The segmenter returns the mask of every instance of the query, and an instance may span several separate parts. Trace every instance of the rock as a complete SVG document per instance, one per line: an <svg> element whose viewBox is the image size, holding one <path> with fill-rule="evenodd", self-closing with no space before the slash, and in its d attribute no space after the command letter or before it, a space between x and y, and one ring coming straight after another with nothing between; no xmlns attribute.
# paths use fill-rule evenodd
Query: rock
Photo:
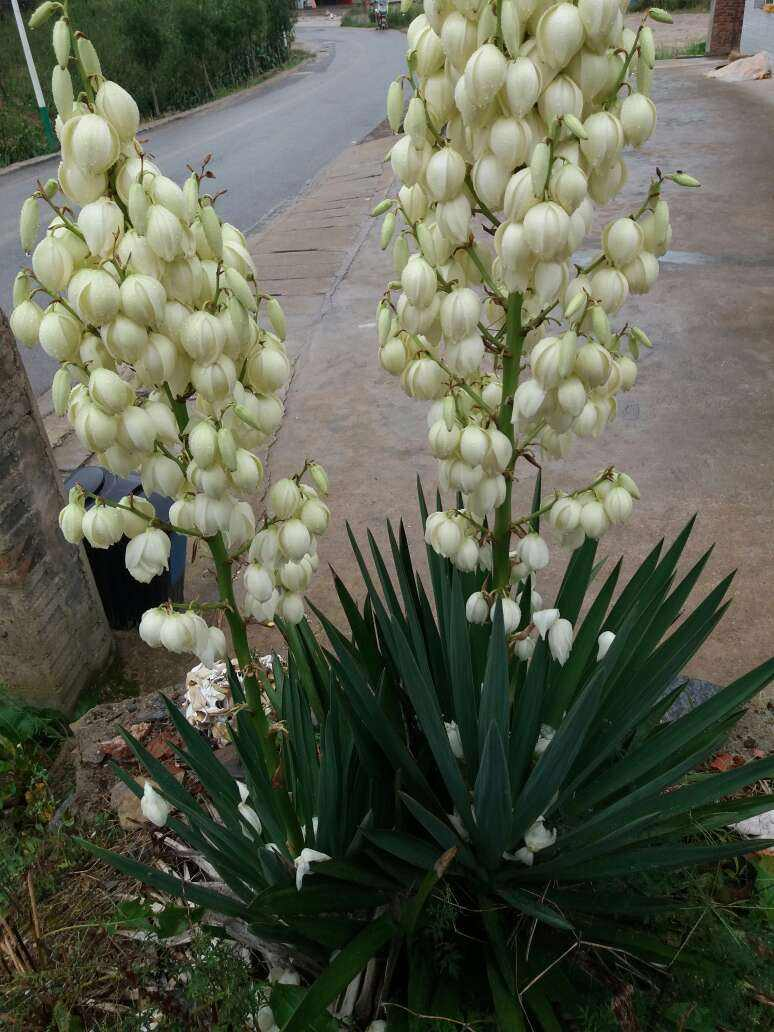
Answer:
<svg viewBox="0 0 774 1032"><path fill-rule="evenodd" d="M239 780L245 781L245 772L233 741L215 751L214 756L224 767L231 776Z"/></svg>
<svg viewBox="0 0 774 1032"><path fill-rule="evenodd" d="M701 680L690 678L679 678L671 685L669 690L676 688L683 680L685 685L684 689L668 711L665 718L669 723L684 715L701 703L710 698L720 690L720 686Z"/></svg>
<svg viewBox="0 0 774 1032"><path fill-rule="evenodd" d="M762 51L750 57L741 57L722 67L706 73L706 76L729 82L736 82L766 79L772 76L772 66L771 55L766 51Z"/></svg>
<svg viewBox="0 0 774 1032"><path fill-rule="evenodd" d="M92 819L96 814L109 808L110 793L115 781L115 776L108 761L112 759L123 766L128 765L131 755L118 733L120 728L134 729L136 736L147 740L149 735L163 731L171 736L173 732L162 697L158 692L96 706L70 725L74 738L72 757L75 779L75 792L70 811L84 820Z"/></svg>
<svg viewBox="0 0 774 1032"><path fill-rule="evenodd" d="M129 788L123 781L117 781L110 794L110 808L116 813L121 827L125 830L132 830L147 822L141 811L141 801ZM146 779L142 776L137 779L140 784L144 785Z"/></svg>
<svg viewBox="0 0 774 1032"><path fill-rule="evenodd" d="M167 712L161 696L157 691L140 696L95 706L70 726L76 740L80 762L90 764L100 764L105 758L106 754L103 747L115 739L120 728L129 728L133 726L146 725L143 734L147 734L151 724L166 720Z"/></svg>
<svg viewBox="0 0 774 1032"><path fill-rule="evenodd" d="M731 825L737 831L742 835L752 837L766 839L774 839L774 809L760 814Z"/></svg>

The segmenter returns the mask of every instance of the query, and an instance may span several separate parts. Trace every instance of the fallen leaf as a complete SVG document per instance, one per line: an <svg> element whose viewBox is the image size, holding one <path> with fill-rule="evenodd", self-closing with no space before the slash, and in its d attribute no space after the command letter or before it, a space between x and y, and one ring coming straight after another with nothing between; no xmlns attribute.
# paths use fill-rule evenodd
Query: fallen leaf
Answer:
<svg viewBox="0 0 774 1032"><path fill-rule="evenodd" d="M735 765L733 756L729 753L719 753L710 761L708 765L711 769L724 772L729 770Z"/></svg>

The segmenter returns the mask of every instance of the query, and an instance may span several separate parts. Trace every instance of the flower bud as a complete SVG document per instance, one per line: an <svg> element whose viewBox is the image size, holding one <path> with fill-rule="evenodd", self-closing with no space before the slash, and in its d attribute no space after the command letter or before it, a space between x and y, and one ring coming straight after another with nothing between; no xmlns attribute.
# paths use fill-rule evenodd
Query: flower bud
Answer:
<svg viewBox="0 0 774 1032"><path fill-rule="evenodd" d="M465 612L467 621L472 624L482 624L486 623L489 613L489 607L485 596L480 592L475 592L467 599Z"/></svg>
<svg viewBox="0 0 774 1032"><path fill-rule="evenodd" d="M175 215L166 208L158 204L151 204L148 211L145 236L149 245L157 256L163 260L169 262L173 261L180 252L183 237L181 221Z"/></svg>
<svg viewBox="0 0 774 1032"><path fill-rule="evenodd" d="M573 631L572 624L566 619L560 618L553 623L548 633L548 639L549 649L554 659L562 666L566 663L571 651L573 639Z"/></svg>
<svg viewBox="0 0 774 1032"><path fill-rule="evenodd" d="M112 253L123 232L124 220L121 210L116 203L105 198L100 199L84 206L78 216L78 226L85 238L87 244L92 255L96 257L103 257Z"/></svg>
<svg viewBox="0 0 774 1032"><path fill-rule="evenodd" d="M168 568L171 545L170 537L159 528L148 527L146 523L146 528L132 538L126 548L125 555L125 565L127 570L133 578L141 583L148 583Z"/></svg>
<svg viewBox="0 0 774 1032"><path fill-rule="evenodd" d="M533 150L529 165L533 194L538 198L542 197L547 184L549 171L550 155L550 149L548 143L542 142L536 145Z"/></svg>
<svg viewBox="0 0 774 1032"><path fill-rule="evenodd" d="M120 140L112 126L98 114L90 113L70 118L65 124L62 134L62 152L63 160L67 165L72 161L87 175L96 175L106 172L118 159L120 152Z"/></svg>
<svg viewBox="0 0 774 1032"><path fill-rule="evenodd" d="M32 264L34 275L50 294L57 295L64 291L72 276L74 268L74 263L71 254L60 240L51 235L46 235L35 248L32 258Z"/></svg>
<svg viewBox="0 0 774 1032"><path fill-rule="evenodd" d="M74 97L72 80L69 71L55 64L52 74L52 96L58 113L63 123L70 118L73 112Z"/></svg>
<svg viewBox="0 0 774 1032"><path fill-rule="evenodd" d="M157 827L164 827L173 808L165 798L156 791L151 781L146 778L143 789L143 794L140 801L140 807L143 817Z"/></svg>
<svg viewBox="0 0 774 1032"><path fill-rule="evenodd" d="M511 113L517 118L523 118L531 111L538 99L542 87L541 76L535 64L527 57L517 57L514 61L510 62L507 67L505 82L506 97Z"/></svg>
<svg viewBox="0 0 774 1032"><path fill-rule="evenodd" d="M664 9L652 7L648 12L648 16L654 21L668 24L672 24L674 20L671 14Z"/></svg>
<svg viewBox="0 0 774 1032"><path fill-rule="evenodd" d="M525 240L534 253L542 259L547 260L561 256L566 248L569 225L569 218L564 209L553 201L540 203L530 208L524 217L523 227Z"/></svg>
<svg viewBox="0 0 774 1032"><path fill-rule="evenodd" d="M514 419L520 417L526 420L532 420L537 414L546 398L545 392L536 379L528 379L519 384L515 393L514 406Z"/></svg>
<svg viewBox="0 0 774 1032"><path fill-rule="evenodd" d="M477 108L485 108L494 98L502 87L505 80L507 69L507 61L502 51L492 43L486 43L474 52L468 60L465 66L465 81L471 101Z"/></svg>
<svg viewBox="0 0 774 1032"><path fill-rule="evenodd" d="M214 404L224 401L232 391L237 380L237 371L233 360L224 352L214 362L204 365L195 362L191 365L190 376L191 382L200 395L207 401ZM263 398L263 417L266 423L273 417L271 428L262 427L266 432L270 432L278 426L282 415L281 403L273 398Z"/></svg>
<svg viewBox="0 0 774 1032"><path fill-rule="evenodd" d="M557 835L556 830L550 832L545 826L544 819L541 815L535 822L526 832L524 836L525 846L532 854L542 849L548 848L555 843ZM564 660L560 660L563 666Z"/></svg>
<svg viewBox="0 0 774 1032"><path fill-rule="evenodd" d="M112 277L102 269L81 269L71 277L68 287L68 299L80 318L86 323L95 326L110 322L118 313L120 294L118 285Z"/></svg>
<svg viewBox="0 0 774 1032"><path fill-rule="evenodd" d="M120 287L121 307L126 316L139 325L148 326L155 326L162 321L165 313L166 293L163 286L153 277L140 274L131 274L125 278Z"/></svg>
<svg viewBox="0 0 774 1032"><path fill-rule="evenodd" d="M295 625L301 622L304 617L304 606L303 599L299 593L286 592L281 596L277 610L278 615L289 624Z"/></svg>
<svg viewBox="0 0 774 1032"><path fill-rule="evenodd" d="M45 2L39 5L34 11L29 19L29 24L30 28L34 29L45 23L56 11L61 9L61 4L49 0L45 0Z"/></svg>
<svg viewBox="0 0 774 1032"><path fill-rule="evenodd" d="M500 163L510 171L521 164L526 160L531 140L531 132L527 123L523 120L512 118L502 117L494 121L491 127L489 135L489 147Z"/></svg>
<svg viewBox="0 0 774 1032"><path fill-rule="evenodd" d="M218 434L214 424L207 420L197 423L188 435L187 445L192 458L201 469L207 469L213 465L218 457Z"/></svg>
<svg viewBox="0 0 774 1032"><path fill-rule="evenodd" d="M95 107L98 113L112 125L121 140L127 141L132 139L137 131L139 124L139 112L138 107L132 96L118 84L105 79L101 84L96 94L95 101Z"/></svg>
<svg viewBox="0 0 774 1032"><path fill-rule="evenodd" d="M139 495L128 495L120 499L119 505L123 507L118 509L123 525L123 530L126 537L132 539L146 531L149 527L149 519L155 518L155 508L149 500ZM126 511L132 508L132 512Z"/></svg>
<svg viewBox="0 0 774 1032"><path fill-rule="evenodd" d="M268 506L271 513L279 519L284 520L291 519L301 504L302 500L301 493L296 483L288 478L284 478L272 484L268 496Z"/></svg>
<svg viewBox="0 0 774 1032"><path fill-rule="evenodd" d="M66 68L68 64L69 60L71 45L71 37L69 24L66 18L62 17L55 23L52 35L53 47L58 64L62 68Z"/></svg>
<svg viewBox="0 0 774 1032"><path fill-rule="evenodd" d="M101 75L101 66L95 48L89 39L80 35L77 40L78 57L83 69L84 73L89 77Z"/></svg>
<svg viewBox="0 0 774 1032"><path fill-rule="evenodd" d="M221 355L225 342L225 332L217 317L206 311L196 311L189 314L185 319L182 325L180 335L181 344L190 357L199 365L209 365L215 362Z"/></svg>
<svg viewBox="0 0 774 1032"><path fill-rule="evenodd" d="M580 522L584 532L587 536L593 539L600 539L609 527L610 521L603 505L597 501L589 501L582 505Z"/></svg>
<svg viewBox="0 0 774 1032"><path fill-rule="evenodd" d="M491 209L498 210L502 207L504 192L509 180L510 170L503 165L494 154L486 154L474 164L471 176L475 192L480 201Z"/></svg>
<svg viewBox="0 0 774 1032"><path fill-rule="evenodd" d="M569 3L563 2L548 8L538 22L535 32L535 38L540 59L551 68L559 69L565 67L582 45L585 34L583 22L577 8Z"/></svg>
<svg viewBox="0 0 774 1032"><path fill-rule="evenodd" d="M213 254L217 258L223 258L223 235L220 220L212 204L201 204L199 214L199 219L208 244Z"/></svg>
<svg viewBox="0 0 774 1032"><path fill-rule="evenodd" d="M113 371L105 368L98 368L91 373L88 386L89 394L92 400L108 413L117 414L122 412L134 402L135 394L132 387Z"/></svg>
<svg viewBox="0 0 774 1032"><path fill-rule="evenodd" d="M233 473L237 470L237 447L235 438L233 433L228 427L222 427L217 431L218 449L221 460L225 468Z"/></svg>
<svg viewBox="0 0 774 1032"><path fill-rule="evenodd" d="M308 499L304 502L300 512L299 518L311 533L317 536L324 534L327 530L330 519L330 511L327 506L318 498L313 497Z"/></svg>
<svg viewBox="0 0 774 1032"><path fill-rule="evenodd" d="M538 571L545 568L549 561L549 551L545 542L539 534L532 532L521 539L518 549L519 558L533 571Z"/></svg>
<svg viewBox="0 0 774 1032"><path fill-rule="evenodd" d="M404 130L410 136L415 147L422 148L426 142L427 124L426 114L424 105L422 101L419 97L413 96L409 102L404 121Z"/></svg>
<svg viewBox="0 0 774 1032"><path fill-rule="evenodd" d="M389 85L387 96L387 116L390 127L394 133L399 133L403 118L403 85L401 80L395 80Z"/></svg>
<svg viewBox="0 0 774 1032"><path fill-rule="evenodd" d="M176 461L162 454L156 454L142 464L141 473L143 488L146 495L156 492L166 497L175 498L179 493L184 481L184 474Z"/></svg>
<svg viewBox="0 0 774 1032"><path fill-rule="evenodd" d="M35 240L39 231L40 217L38 203L36 197L28 197L22 205L20 216L20 240L22 248L25 253L30 253L35 245Z"/></svg>
<svg viewBox="0 0 774 1032"><path fill-rule="evenodd" d="M116 508L97 503L83 514L82 525L83 535L92 547L99 549L106 549L119 541L123 535L123 525L119 512Z"/></svg>
<svg viewBox="0 0 774 1032"><path fill-rule="evenodd" d="M382 225L380 235L380 246L383 251L388 247L392 239L395 230L396 220L394 212L388 212L385 216Z"/></svg>
<svg viewBox="0 0 774 1032"><path fill-rule="evenodd" d="M437 289L437 277L435 272L428 262L418 255L412 255L404 269L401 278L401 283L404 291L410 302L420 308L428 308L435 297Z"/></svg>
<svg viewBox="0 0 774 1032"><path fill-rule="evenodd" d="M60 304L53 304L44 313L38 329L38 336L41 346L46 353L60 362L78 361L78 352L83 328L81 323L70 315Z"/></svg>
<svg viewBox="0 0 774 1032"><path fill-rule="evenodd" d="M326 471L319 463L311 462L308 468L308 473L311 480L319 494L323 497L327 496L329 492L329 479Z"/></svg>
<svg viewBox="0 0 774 1032"><path fill-rule="evenodd" d="M467 287L453 290L446 294L441 303L440 313L441 323L444 335L449 341L458 341L472 334L476 329L481 316L481 302L475 291Z"/></svg>
<svg viewBox="0 0 774 1032"><path fill-rule="evenodd" d="M619 218L607 225L603 231L602 242L605 252L612 263L619 267L627 265L635 259L643 249L644 239L644 234L640 225L631 218Z"/></svg>
<svg viewBox="0 0 774 1032"><path fill-rule="evenodd" d="M465 162L459 153L449 145L439 150L434 152L427 165L425 172L425 180L429 192L432 198L437 201L452 201L461 191L465 180L466 168Z"/></svg>
<svg viewBox="0 0 774 1032"><path fill-rule="evenodd" d="M618 524L627 522L630 517L633 510L633 503L632 496L623 486L613 486L607 493L604 499L604 506L605 512L611 523Z"/></svg>
<svg viewBox="0 0 774 1032"><path fill-rule="evenodd" d="M74 545L79 544L83 538L83 521L85 510L82 500L74 500L71 493L71 501L60 511L58 519L60 529L67 542Z"/></svg>
<svg viewBox="0 0 774 1032"><path fill-rule="evenodd" d="M656 121L656 110L655 106L650 98L640 93L632 93L623 100L620 117L627 143L638 148L649 139L655 129Z"/></svg>
<svg viewBox="0 0 774 1032"><path fill-rule="evenodd" d="M10 329L18 341L28 347L33 347L38 343L40 328L43 317L43 312L37 304L30 300L24 300L13 309L10 318Z"/></svg>
<svg viewBox="0 0 774 1032"><path fill-rule="evenodd" d="M284 555L291 560L300 560L308 553L311 547L311 536L309 530L300 519L293 518L282 524L279 530L279 545Z"/></svg>
<svg viewBox="0 0 774 1032"><path fill-rule="evenodd" d="M518 630L521 619L521 610L517 603L508 597L505 597L500 600L502 605L502 611L505 635L508 635ZM497 605L497 601L491 606L490 613L490 619L494 622Z"/></svg>

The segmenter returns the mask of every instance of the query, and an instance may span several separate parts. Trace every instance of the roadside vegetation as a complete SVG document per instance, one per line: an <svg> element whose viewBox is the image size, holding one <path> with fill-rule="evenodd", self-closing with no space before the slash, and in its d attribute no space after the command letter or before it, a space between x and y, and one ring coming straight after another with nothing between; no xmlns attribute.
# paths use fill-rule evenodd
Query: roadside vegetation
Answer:
<svg viewBox="0 0 774 1032"><path fill-rule="evenodd" d="M145 120L173 111L184 110L260 80L267 72L302 59L298 52L291 53L295 7L287 0L218 0L217 4L198 0L169 0L162 4L148 0L73 0L70 7L76 21L87 18L107 76L125 85L134 96ZM0 52L3 56L3 70L0 85L0 167L49 151L38 115L12 12L6 3L0 12ZM50 42L42 34L29 32L29 40L53 121L56 112L50 94ZM35 5L23 4L25 15Z"/></svg>
<svg viewBox="0 0 774 1032"><path fill-rule="evenodd" d="M341 27L369 27L374 25L373 5L368 12L364 4L353 5L341 18ZM405 29L417 17L424 12L421 4L414 4L406 14L401 13L399 4L389 4L387 18L389 27Z"/></svg>

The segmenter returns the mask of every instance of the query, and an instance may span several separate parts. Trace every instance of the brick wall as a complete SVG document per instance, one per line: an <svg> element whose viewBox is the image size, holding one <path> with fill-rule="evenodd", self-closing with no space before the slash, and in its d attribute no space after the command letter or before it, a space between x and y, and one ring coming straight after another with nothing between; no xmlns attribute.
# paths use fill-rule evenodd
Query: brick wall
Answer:
<svg viewBox="0 0 774 1032"><path fill-rule="evenodd" d="M710 23L707 40L706 54L713 57L726 56L733 50L739 48L744 18L745 0L713 0L711 7Z"/></svg>

